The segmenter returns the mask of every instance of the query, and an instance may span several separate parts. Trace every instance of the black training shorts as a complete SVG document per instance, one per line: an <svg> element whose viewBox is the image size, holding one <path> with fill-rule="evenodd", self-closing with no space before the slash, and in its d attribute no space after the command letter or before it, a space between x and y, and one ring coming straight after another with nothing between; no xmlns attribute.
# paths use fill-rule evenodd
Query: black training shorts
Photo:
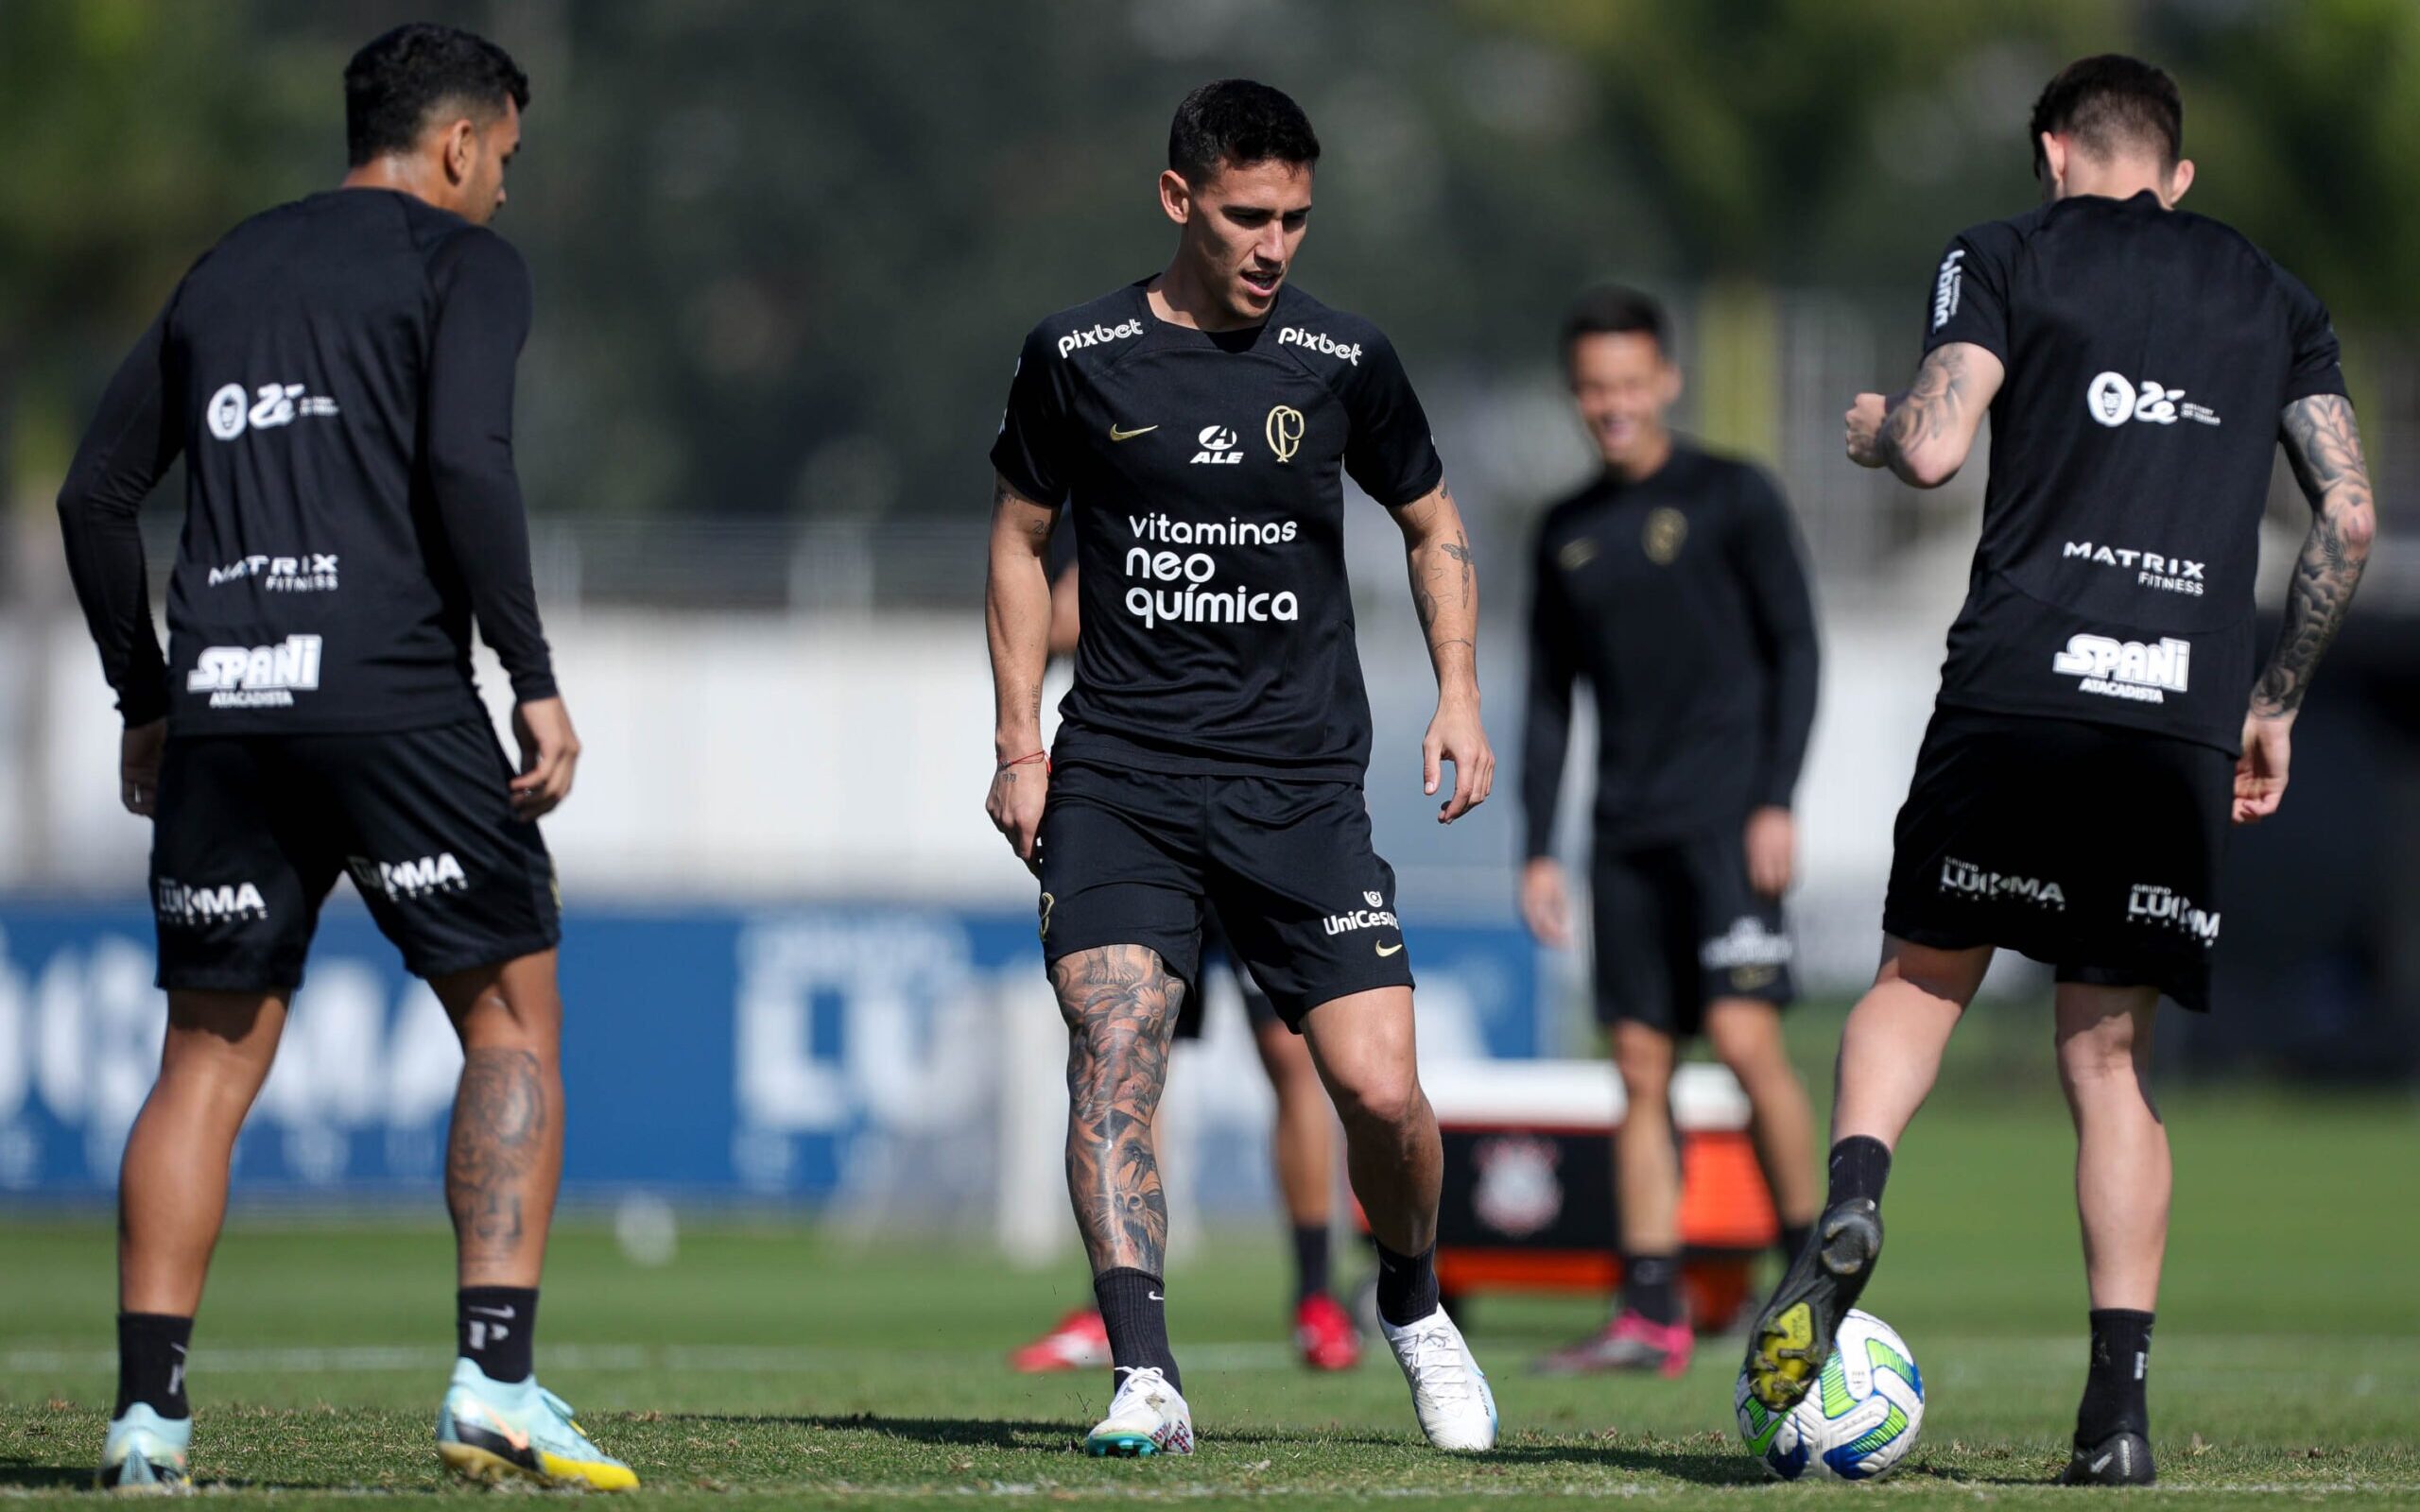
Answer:
<svg viewBox="0 0 2420 1512"><path fill-rule="evenodd" d="M2121 987L2152 986L2188 1008L2207 1010L2211 956L2221 923L2215 905L2220 860L2230 819L2234 760L2207 745L2081 721L1938 709L1923 742L1910 795L1899 815L1883 929L1893 936L1939 949L2005 946L2056 968L2058 980Z"/></svg>
<svg viewBox="0 0 2420 1512"><path fill-rule="evenodd" d="M1205 974L1223 970L1230 973L1240 994L1249 1024L1255 1033L1265 1025L1282 1022L1267 994L1260 990L1252 974L1237 962L1215 909L1203 909L1200 964ZM1198 980L1182 1003L1174 1035L1179 1039L1198 1040L1202 1037L1206 988Z"/></svg>
<svg viewBox="0 0 2420 1512"><path fill-rule="evenodd" d="M150 865L162 988L172 990L288 991L299 985L320 907L339 874L350 874L380 929L401 950L407 969L424 978L500 963L553 948L561 934L553 868L536 825L515 816L508 797L511 767L485 720L473 720L404 731L343 734L172 736L165 745Z"/></svg>
<svg viewBox="0 0 2420 1512"><path fill-rule="evenodd" d="M1041 929L1046 963L1086 950L1124 944L1150 947L1190 989L1198 989L1204 906L1215 907L1229 934L1235 963L1249 971L1288 1026L1296 1030L1309 1009L1341 996L1414 982L1395 911L1393 870L1374 852L1364 795L1357 782L1169 774L1069 763L1054 771L1040 832Z"/></svg>
<svg viewBox="0 0 2420 1512"><path fill-rule="evenodd" d="M1592 855L1591 883L1598 1017L1604 1025L1630 1020L1684 1039L1700 1033L1706 1004L1734 999L1786 1005L1795 997L1791 947L1779 901L1760 895L1750 885L1744 852L1744 823L1661 845L1616 850L1599 846Z"/></svg>

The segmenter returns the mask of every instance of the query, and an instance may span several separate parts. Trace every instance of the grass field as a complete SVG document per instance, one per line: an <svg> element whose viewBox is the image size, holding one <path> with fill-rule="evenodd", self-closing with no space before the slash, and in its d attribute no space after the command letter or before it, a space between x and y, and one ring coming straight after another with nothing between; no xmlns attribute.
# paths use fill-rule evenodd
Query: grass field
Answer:
<svg viewBox="0 0 2420 1512"><path fill-rule="evenodd" d="M1206 1246L1171 1279L1171 1313L1203 1444L1193 1459L1094 1463L1076 1447L1107 1395L1103 1375L1013 1377L1001 1353L1083 1294L1080 1274L1010 1274L954 1246L857 1245L792 1225L693 1224L669 1266L645 1269L625 1258L603 1225L572 1221L559 1233L542 1316L541 1370L605 1444L639 1468L651 1501L905 1507L1007 1501L1084 1504L1238 1498L1285 1506L1397 1502L1513 1508L1611 1496L1744 1506L1857 1495L1908 1507L2043 1500L2064 1450L2083 1367L2081 1278L2067 1190L2068 1135L2055 1109L2017 1097L1926 1116L1893 1179L1891 1250L1866 1302L1907 1335L1925 1371L1930 1397L1923 1444L1893 1480L1863 1488L1770 1484L1737 1447L1728 1411L1737 1348L1717 1343L1683 1382L1545 1380L1526 1373L1527 1359L1596 1321L1596 1305L1579 1298L1484 1298L1472 1309L1473 1341L1497 1389L1505 1435L1493 1456L1447 1459L1420 1445L1401 1380L1382 1350L1350 1377L1313 1377L1292 1366L1282 1344L1276 1246L1236 1241ZM2411 1102L2204 1094L2168 1108L2181 1160L2171 1256L2153 1360L2153 1420L2165 1495L2206 1506L2269 1505L2282 1496L2348 1505L2420 1504L2420 1215L2410 1182L2420 1121ZM449 1240L433 1225L292 1220L256 1214L239 1220L220 1250L194 1355L198 1474L236 1500L300 1508L448 1490L430 1450L430 1424L451 1349ZM52 1501L86 1486L112 1388L111 1235L106 1220L18 1214L0 1227L0 1497Z"/></svg>

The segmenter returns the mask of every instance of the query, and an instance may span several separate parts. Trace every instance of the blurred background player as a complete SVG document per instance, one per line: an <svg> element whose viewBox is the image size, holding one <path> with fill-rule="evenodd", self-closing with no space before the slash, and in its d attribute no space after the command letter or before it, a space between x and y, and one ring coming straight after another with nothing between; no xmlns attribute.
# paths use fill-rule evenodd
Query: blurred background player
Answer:
<svg viewBox="0 0 2420 1512"><path fill-rule="evenodd" d="M151 881L168 1024L157 1080L126 1141L120 1186L120 1385L99 1472L104 1486L174 1488L190 1484L186 1349L225 1208L233 1142L272 1062L323 902L341 872L453 1021L464 1052L444 1173L458 1249L458 1361L437 1427L442 1461L470 1478L622 1488L636 1485L534 1380L530 1341L563 1141L555 874L535 822L569 794L579 747L556 685L531 588L528 545L511 450L514 369L530 321L530 281L518 252L485 225L502 205L528 82L504 51L466 31L416 24L381 35L344 72L351 167L339 187L248 219L194 266L110 386L58 502L75 585L125 721L120 774L125 807L155 820ZM138 507L180 455L189 486L164 661L150 619ZM500 749L469 674L473 620L512 679L520 773Z"/></svg>
<svg viewBox="0 0 2420 1512"><path fill-rule="evenodd" d="M1292 1340L1305 1366L1323 1370L1351 1369L1360 1355L1353 1317L1333 1295L1330 1254L1335 1161L1332 1115L1304 1039L1287 1028L1273 1005L1235 959L1215 907L1203 909L1201 954L1204 971L1227 971L1240 995L1259 1058L1274 1096L1270 1152L1287 1219L1295 1280ZM1011 1353L1011 1366L1025 1372L1099 1367L1113 1364L1106 1326L1098 1305L1074 1308L1044 1335ZM1050 651L1053 659L1073 655L1081 627L1072 528L1054 531ZM1204 991L1185 994L1174 1034L1178 1040L1199 1040L1202 1034Z"/></svg>
<svg viewBox="0 0 2420 1512"><path fill-rule="evenodd" d="M1894 843L1881 971L1843 1026L1827 1202L1818 1230L1758 1320L1747 1362L1752 1390L1776 1410L1803 1398L1879 1257L1881 1195L1895 1144L1933 1085L1946 1043L1998 946L2055 966L2054 1032L2059 1075L2077 1131L2076 1185L2091 1310L2089 1365L2065 1483L2151 1484L2147 1362L2169 1211L2171 1157L2147 1079L2159 996L2205 1011L2226 830L2273 814L2286 787L2292 727L2316 665L2346 615L2376 530L2373 498L2329 317L2309 291L2229 226L2174 208L2195 176L2182 150L2182 101L2169 75L2135 59L2106 54L2071 64L2038 96L2028 134L2045 206L1953 237L1929 292L1925 359L1906 394L1860 394L1846 420L1850 458L1931 489L1960 470L1987 410L1995 429L1982 535ZM2267 489L2279 438L2313 510L2276 646L2256 677L2254 580Z"/></svg>
<svg viewBox="0 0 2420 1512"><path fill-rule="evenodd" d="M1487 797L1494 777L1476 681L1477 586L1472 555L1418 399L1381 332L1303 293L1286 279L1308 220L1319 143L1295 101L1251 80L1220 80L1194 90L1177 109L1159 198L1180 239L1167 270L1042 321L1026 339L997 441L987 616L995 689L995 774L985 807L1017 855L1038 870L1045 957L1070 1032L1067 1177L1115 1360L1112 1409L1086 1439L1094 1454L1190 1452L1195 1438L1164 1313L1166 1214L1152 1131L1176 1014L1198 980L1202 909L1218 910L1236 956L1307 1046L1345 1127L1349 1173L1378 1246L1380 1327L1408 1379L1423 1431L1440 1449L1484 1450L1495 1439L1493 1395L1439 1297L1434 1260L1443 1148L1417 1071L1410 972L1391 868L1374 850L1363 786L1372 738L1343 554L1343 472L1391 513L1403 532L1411 589L1440 695L1422 749L1426 792L1455 768L1438 820L1448 824ZM1075 507L1083 628L1053 751L1040 747L1040 701L1049 645L1048 541L1062 504Z"/></svg>
<svg viewBox="0 0 2420 1512"><path fill-rule="evenodd" d="M1794 1256L1818 1208L1811 1118L1805 1091L1785 1055L1778 1012L1795 994L1782 901L1795 869L1792 800L1816 710L1819 653L1811 599L1789 512L1773 482L1758 469L1677 440L1666 419L1683 386L1663 308L1636 290L1604 286L1580 298L1563 327L1564 353L1576 407L1603 465L1599 475L1547 512L1533 552L1529 696L1521 783L1527 833L1520 907L1536 938L1558 949L1572 942L1569 888L1552 846L1576 682L1587 682L1597 710L1598 747L1590 868L1596 1001L1627 1096L1614 1151L1622 1269L1620 1306L1600 1332L1539 1362L1546 1372L1686 1368L1694 1337L1678 1285L1680 1164L1669 1094L1677 1050L1702 1033L1750 1099L1752 1138L1781 1217L1784 1257Z"/></svg>

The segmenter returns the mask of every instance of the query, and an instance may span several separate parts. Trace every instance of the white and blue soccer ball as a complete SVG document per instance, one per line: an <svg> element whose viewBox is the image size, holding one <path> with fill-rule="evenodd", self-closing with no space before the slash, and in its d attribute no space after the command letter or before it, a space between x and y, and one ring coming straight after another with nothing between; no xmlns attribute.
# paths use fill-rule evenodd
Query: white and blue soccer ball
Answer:
<svg viewBox="0 0 2420 1512"><path fill-rule="evenodd" d="M1852 1310L1840 1325L1833 1349L1813 1389L1790 1412L1774 1414L1752 1395L1744 1370L1736 1386L1735 1405L1742 1438L1770 1472L1787 1481L1806 1477L1860 1481L1884 1476L1906 1457L1918 1441L1925 1406L1923 1380L1910 1350L1895 1331L1868 1313Z"/></svg>

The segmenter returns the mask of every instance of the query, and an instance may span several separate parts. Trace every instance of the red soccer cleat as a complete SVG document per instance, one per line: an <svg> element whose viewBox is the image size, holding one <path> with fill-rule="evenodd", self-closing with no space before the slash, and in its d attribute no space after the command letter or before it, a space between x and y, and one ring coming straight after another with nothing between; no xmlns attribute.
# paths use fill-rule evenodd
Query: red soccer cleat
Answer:
<svg viewBox="0 0 2420 1512"><path fill-rule="evenodd" d="M1294 1337L1304 1364L1311 1369L1332 1371L1351 1369L1359 1359L1358 1338L1348 1312L1332 1297L1322 1292L1306 1297L1296 1308Z"/></svg>
<svg viewBox="0 0 2420 1512"><path fill-rule="evenodd" d="M1011 1368L1021 1373L1037 1373L1109 1366L1113 1360L1103 1317L1096 1307L1079 1307L1068 1314L1041 1337L1011 1353Z"/></svg>
<svg viewBox="0 0 2420 1512"><path fill-rule="evenodd" d="M1654 1371L1668 1380L1686 1372L1693 1351L1694 1334L1686 1321L1659 1326L1635 1311L1625 1310L1596 1335L1541 1359L1535 1367L1541 1374L1566 1375L1616 1372Z"/></svg>

